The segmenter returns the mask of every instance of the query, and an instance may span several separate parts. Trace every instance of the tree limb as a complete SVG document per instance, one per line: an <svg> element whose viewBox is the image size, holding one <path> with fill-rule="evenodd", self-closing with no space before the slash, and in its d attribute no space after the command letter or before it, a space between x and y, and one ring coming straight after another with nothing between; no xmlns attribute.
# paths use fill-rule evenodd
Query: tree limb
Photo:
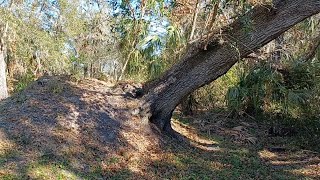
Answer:
<svg viewBox="0 0 320 180"><path fill-rule="evenodd" d="M320 12L320 0L287 0L272 6L258 6L256 7L227 27L223 29L221 34L210 36L207 50L203 50L204 46L207 42L198 42L189 46L191 47L185 56L177 63L164 73L162 77L152 82L146 84L145 89L146 94L143 98L141 107L144 111L142 115L148 117L151 122L155 124L162 131L171 130L170 120L173 111L182 99L195 90L213 81L226 73L235 63L274 39L293 26L307 18ZM247 27L248 23L251 26Z"/></svg>

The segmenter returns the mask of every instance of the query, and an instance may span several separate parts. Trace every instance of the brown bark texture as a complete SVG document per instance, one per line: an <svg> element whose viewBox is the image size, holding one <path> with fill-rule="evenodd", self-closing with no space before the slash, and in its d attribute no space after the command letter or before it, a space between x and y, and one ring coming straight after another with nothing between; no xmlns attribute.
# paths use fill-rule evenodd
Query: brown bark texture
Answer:
<svg viewBox="0 0 320 180"><path fill-rule="evenodd" d="M164 73L162 77L146 84L144 89L145 94L142 100L141 111L141 115L148 119L152 123L161 131L172 132L170 121L173 111L182 99L197 89L213 81L227 72L235 63L282 34L294 25L311 16L320 12L320 0L285 0L277 1L271 6L259 6L254 8L246 14L240 17L227 27L223 29L222 33L210 37L208 42L197 42L191 45L185 56L177 63ZM206 50L203 49L206 45Z"/></svg>

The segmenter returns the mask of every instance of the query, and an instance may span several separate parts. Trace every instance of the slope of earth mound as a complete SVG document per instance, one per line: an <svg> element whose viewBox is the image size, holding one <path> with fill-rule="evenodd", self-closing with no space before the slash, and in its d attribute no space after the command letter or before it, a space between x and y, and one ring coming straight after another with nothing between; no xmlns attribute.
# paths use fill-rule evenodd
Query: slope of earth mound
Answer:
<svg viewBox="0 0 320 180"><path fill-rule="evenodd" d="M58 171L52 169L52 163L56 164L58 168L64 169L60 173L62 177L74 179L79 176L107 177L111 172L119 170L137 173L141 173L139 166L139 161L147 156L146 151L152 152L152 148L157 148L158 137L150 131L147 126L143 125L135 112L139 102L129 96L123 89L104 82L92 79L76 83L71 81L66 77L43 77L34 83L22 92L0 103L0 156L10 157L0 161L0 174L11 174L23 178L28 177L32 179L41 178L43 172L52 173ZM105 173L94 173L105 169Z"/></svg>
<svg viewBox="0 0 320 180"><path fill-rule="evenodd" d="M174 129L189 139L190 143L182 143L176 140L161 136L151 129L147 123L142 121L138 115L139 100L134 98L134 88L140 86L135 84L121 83L116 86L112 84L92 79L87 79L76 83L65 77L42 77L23 91L5 100L0 102L0 179L130 179L246 179L320 179L320 157L318 153L290 145L294 137L270 137L264 133L265 129L256 124L228 118L223 115L211 113L202 113L198 116L185 117L176 112L172 120Z"/></svg>

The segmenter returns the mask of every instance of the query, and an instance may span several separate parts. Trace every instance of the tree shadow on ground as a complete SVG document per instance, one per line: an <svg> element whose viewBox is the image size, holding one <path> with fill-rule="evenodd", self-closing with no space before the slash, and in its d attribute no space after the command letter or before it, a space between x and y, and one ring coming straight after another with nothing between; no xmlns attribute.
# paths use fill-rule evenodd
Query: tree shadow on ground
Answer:
<svg viewBox="0 0 320 180"><path fill-rule="evenodd" d="M219 114L209 114L196 117L186 117L176 114L173 123L174 128L183 135L189 138L191 142L189 146L194 148L169 148L173 153L175 157L171 159L187 159L193 159L184 163L180 163L179 170L175 170L171 175L177 174L181 177L202 177L199 179L301 179L308 178L315 179L320 178L320 157L319 153L313 151L297 148L289 144L295 137L270 137L265 134L265 127L262 127L258 124L250 123L243 121L233 119L233 125L224 124L229 121ZM197 173L193 171L194 167L190 168L190 164L194 166L203 167L207 173ZM178 162L174 160L170 162L166 161L166 166L172 165L175 169ZM278 149L270 147L284 147L283 151L275 151Z"/></svg>
<svg viewBox="0 0 320 180"><path fill-rule="evenodd" d="M1 102L0 115L0 138L2 142L0 144L0 177L9 178L25 179L29 178L34 179L45 179L49 178L56 179L69 179L86 178L90 179L109 178L120 178L134 175L139 176L131 171L126 163L129 157L128 152L133 151L137 148L128 143L122 132L127 130L125 121L129 120L129 111L127 107L123 105L120 98L114 98L108 91L96 90L94 86L91 89L83 88L67 82L67 80L63 78L46 77L39 80L22 92Z"/></svg>
<svg viewBox="0 0 320 180"><path fill-rule="evenodd" d="M44 77L33 84L24 91L0 103L0 179L249 179L293 179L305 177L313 178L318 176L299 175L299 168L291 166L288 168L276 168L272 162L284 158L278 153L263 152L263 148L258 147L238 145L221 135L213 134L206 136L202 136L201 127L192 122L188 125L181 125L178 132L187 136L191 143L182 143L168 137L160 137L142 125L139 118L131 113L133 109L137 108L139 103L135 99L129 98L120 90L114 90L101 82L90 80L78 84L70 82L63 77ZM298 175L290 172L295 169ZM308 163L304 166L313 165Z"/></svg>

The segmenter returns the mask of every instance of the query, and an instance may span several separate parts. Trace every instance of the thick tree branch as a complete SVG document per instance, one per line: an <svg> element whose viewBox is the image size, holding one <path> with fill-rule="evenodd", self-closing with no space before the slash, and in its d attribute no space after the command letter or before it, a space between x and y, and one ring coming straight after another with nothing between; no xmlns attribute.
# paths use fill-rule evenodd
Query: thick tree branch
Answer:
<svg viewBox="0 0 320 180"><path fill-rule="evenodd" d="M294 25L311 16L320 12L320 0L285 0L273 6L262 6L256 7L248 13L238 19L229 26L225 28L221 34L209 38L209 42L206 50L203 49L207 42L198 42L192 45L186 56L177 63L160 78L148 84L145 88L149 94L144 96L144 104L143 108L150 117L150 121L157 125L161 130L165 131L171 128L170 123L170 119L173 111L182 98L186 96L198 88L207 84L213 81L224 74L238 61L274 39Z"/></svg>

